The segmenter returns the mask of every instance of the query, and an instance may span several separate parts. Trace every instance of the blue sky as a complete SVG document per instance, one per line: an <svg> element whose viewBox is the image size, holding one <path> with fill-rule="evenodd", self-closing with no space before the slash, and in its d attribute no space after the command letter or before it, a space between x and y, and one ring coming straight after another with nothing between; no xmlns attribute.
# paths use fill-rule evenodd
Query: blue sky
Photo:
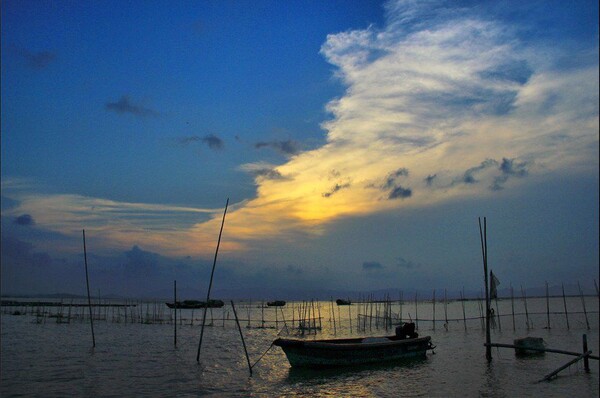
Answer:
<svg viewBox="0 0 600 398"><path fill-rule="evenodd" d="M191 2L50 2L2 1L2 292L81 292L81 230L85 228L96 287L118 294L139 295L166 290L174 278L191 288L205 289L225 200L230 199L215 287L268 294L279 289L351 290L459 288L480 289L481 279L477 216L489 217L490 264L504 285L592 282L598 275L598 4L592 1L562 2L327 1Z"/></svg>

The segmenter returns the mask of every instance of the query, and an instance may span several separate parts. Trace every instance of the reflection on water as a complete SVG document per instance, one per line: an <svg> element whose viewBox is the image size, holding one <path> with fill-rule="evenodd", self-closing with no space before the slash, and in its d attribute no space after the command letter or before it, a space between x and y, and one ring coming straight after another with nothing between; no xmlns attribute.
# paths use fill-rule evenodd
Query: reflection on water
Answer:
<svg viewBox="0 0 600 398"><path fill-rule="evenodd" d="M478 320L471 321L465 331L462 321L450 321L448 330L438 326L435 331L431 322L420 321L419 335L430 335L437 348L425 358L396 364L374 365L336 369L292 369L280 347L271 347L254 369L250 378L239 334L234 322L221 322L216 318L222 313L227 320L225 307L205 330L200 365L195 360L200 331L199 322L179 326L177 347L173 347L173 326L169 324L115 323L106 320L95 323L96 349L91 349L90 326L85 322L58 323L50 321L37 324L35 315L15 316L3 314L1 334L1 396L185 396L362 396L366 397L431 396L483 396L494 397L529 396L563 397L572 395L598 397L598 361L590 361L591 373L585 373L581 363L571 366L550 383L533 383L571 359L563 355L549 354L534 358L517 358L510 349L494 349L492 363L485 361L484 336ZM571 329L561 326L562 315L551 318L551 329L546 329L545 301L529 300L529 311L545 314L529 320L537 327L528 331L522 318L515 319L520 326L513 332L511 316L502 321L503 329L492 331L492 341L510 343L514 337L534 336L543 337L549 347L572 351L582 351L582 333L587 333L589 348L598 354L598 300L593 298L586 305L592 330L587 330L583 314L569 314ZM353 336L375 336L393 333L381 325L356 333L358 306L336 311L335 331L329 303L322 303L321 308L321 329L317 335L304 335L308 339ZM278 329L260 328L263 312L266 322L275 320L274 312L252 307L247 309L240 304L238 314L251 314L251 322L242 322L244 336L252 364L266 351L284 326L278 317ZM291 337L296 333L291 327L292 307L286 306L283 313ZM418 310L419 316L426 319L432 316L424 303ZM467 314L478 311L477 303L467 303ZM461 305L454 303L450 310L462 317ZM415 309L407 305L403 309L405 315ZM189 319L192 313L181 313ZM201 318L201 312L197 311L194 316Z"/></svg>

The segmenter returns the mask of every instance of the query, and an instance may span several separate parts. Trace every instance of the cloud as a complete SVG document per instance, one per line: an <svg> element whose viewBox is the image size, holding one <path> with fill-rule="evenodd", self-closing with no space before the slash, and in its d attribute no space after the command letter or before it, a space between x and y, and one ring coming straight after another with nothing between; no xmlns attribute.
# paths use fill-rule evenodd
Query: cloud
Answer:
<svg viewBox="0 0 600 398"><path fill-rule="evenodd" d="M520 162L512 159L503 158L498 170L502 171L502 175L495 177L493 183L490 187L491 190L496 191L504 189L504 185L510 177L514 177L521 178L527 175L529 166L529 163L524 161Z"/></svg>
<svg viewBox="0 0 600 398"><path fill-rule="evenodd" d="M424 181L425 181L427 186L431 186L432 185L434 181L437 176L437 174L432 174L425 177Z"/></svg>
<svg viewBox="0 0 600 398"><path fill-rule="evenodd" d="M56 55L54 52L46 51L33 52L26 49L17 47L13 47L15 53L19 56L24 60L26 66L30 68L39 70L47 67L56 59Z"/></svg>
<svg viewBox="0 0 600 398"><path fill-rule="evenodd" d="M32 216L28 214L23 214L15 218L14 223L14 224L24 226L30 226L35 225L35 222Z"/></svg>
<svg viewBox="0 0 600 398"><path fill-rule="evenodd" d="M462 181L466 184L475 184L479 182L475 177L475 173L476 174L484 170L494 166L498 165L497 161L493 159L485 159L480 165L467 169L464 174Z"/></svg>
<svg viewBox="0 0 600 398"><path fill-rule="evenodd" d="M238 167L238 170L248 173L252 175L257 178L269 180L285 180L290 178L283 176L280 172L276 170L276 166L268 163L262 162L252 163L244 164Z"/></svg>
<svg viewBox="0 0 600 398"><path fill-rule="evenodd" d="M136 116L145 117L156 116L159 114L157 112L151 109L132 103L128 95L124 95L116 102L109 102L105 104L105 110L112 111L121 114L129 113Z"/></svg>
<svg viewBox="0 0 600 398"><path fill-rule="evenodd" d="M213 134L209 134L201 137L196 135L180 137L176 138L177 143L183 146L187 146L191 144L196 142L200 142L206 145L211 149L216 150L220 150L224 148L224 143L222 139L217 136Z"/></svg>
<svg viewBox="0 0 600 398"><path fill-rule="evenodd" d="M396 266L400 268L411 269L416 267L419 266L419 265L412 262L402 257L398 257L397 260Z"/></svg>
<svg viewBox="0 0 600 398"><path fill-rule="evenodd" d="M322 193L322 196L326 198L328 198L330 197L337 192L343 189L348 188L352 185L349 183L345 183L343 184L335 184L328 192Z"/></svg>
<svg viewBox="0 0 600 398"><path fill-rule="evenodd" d="M284 141L279 141L257 142L254 147L258 149L266 147L271 148L285 155L294 155L298 154L300 150L299 145L296 141L290 140Z"/></svg>
<svg viewBox="0 0 600 398"><path fill-rule="evenodd" d="M405 188L401 186L397 186L388 194L388 199L396 199L398 198L403 199L408 198L412 196L412 190L409 188Z"/></svg>
<svg viewBox="0 0 600 398"><path fill-rule="evenodd" d="M374 261L366 261L368 262L363 262L362 267L362 269L366 271L381 270L385 268L381 263Z"/></svg>

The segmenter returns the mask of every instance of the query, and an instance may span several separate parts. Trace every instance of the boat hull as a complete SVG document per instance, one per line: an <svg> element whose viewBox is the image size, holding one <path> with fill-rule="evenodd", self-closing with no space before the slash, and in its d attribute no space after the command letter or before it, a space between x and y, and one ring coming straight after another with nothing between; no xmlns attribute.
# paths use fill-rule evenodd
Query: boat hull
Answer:
<svg viewBox="0 0 600 398"><path fill-rule="evenodd" d="M292 367L325 367L346 366L390 362L414 358L425 358L427 349L432 349L431 340L428 335L427 337L400 340L393 337L359 339L325 340L307 341L292 339L276 339L273 344L281 347Z"/></svg>

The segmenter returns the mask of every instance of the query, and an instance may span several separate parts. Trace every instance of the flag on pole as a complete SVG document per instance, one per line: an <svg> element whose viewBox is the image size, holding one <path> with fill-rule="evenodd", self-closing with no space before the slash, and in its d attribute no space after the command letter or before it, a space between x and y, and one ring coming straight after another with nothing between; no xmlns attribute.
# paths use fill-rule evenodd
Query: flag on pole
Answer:
<svg viewBox="0 0 600 398"><path fill-rule="evenodd" d="M498 279L493 273L493 271L490 271L490 299L494 299L497 298L497 286L500 285L500 281Z"/></svg>

